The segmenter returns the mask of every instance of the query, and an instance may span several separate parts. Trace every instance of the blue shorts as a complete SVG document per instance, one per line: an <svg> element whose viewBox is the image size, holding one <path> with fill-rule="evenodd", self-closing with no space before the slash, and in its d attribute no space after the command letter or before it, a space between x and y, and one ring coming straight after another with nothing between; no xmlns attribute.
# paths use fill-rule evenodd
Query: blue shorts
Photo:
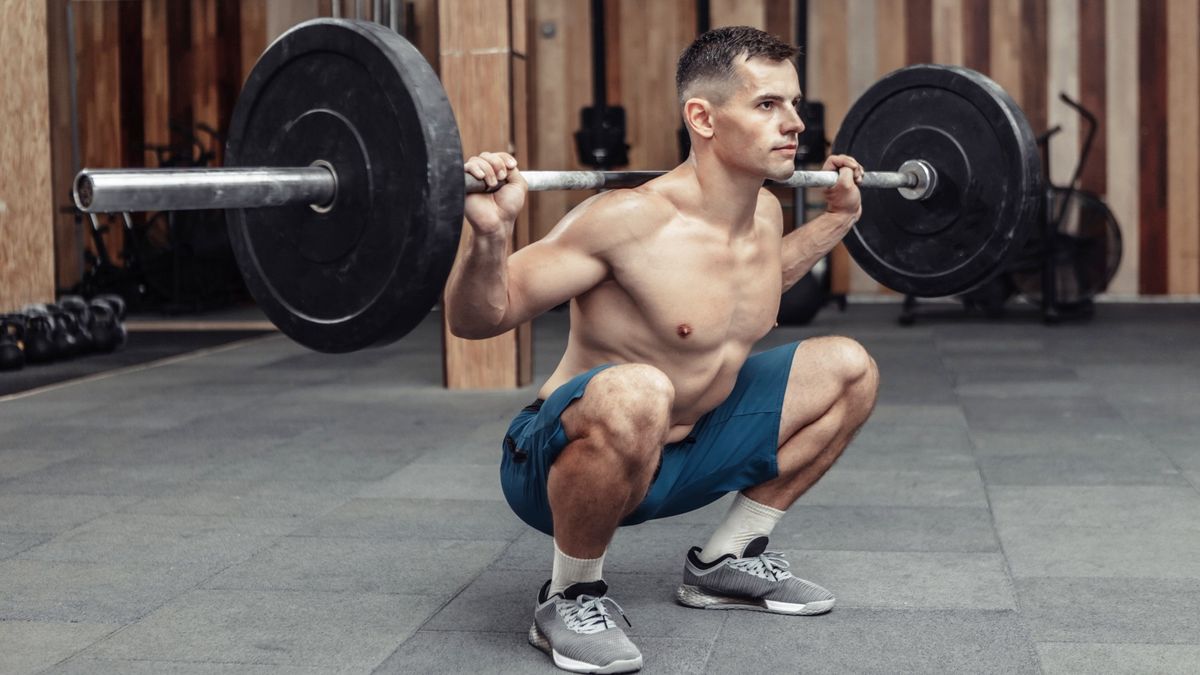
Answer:
<svg viewBox="0 0 1200 675"><path fill-rule="evenodd" d="M620 523L630 525L683 513L705 506L726 494L763 483L778 476L777 455L781 411L796 343L791 343L750 357L740 370L733 391L722 404L699 419L687 439L663 446L660 466L643 502ZM526 524L553 536L553 522L546 489L549 469L568 441L559 416L572 402L582 397L592 376L610 366L599 366L577 376L554 391L549 398L526 407L514 418L505 437L500 474L503 491L511 508Z"/></svg>

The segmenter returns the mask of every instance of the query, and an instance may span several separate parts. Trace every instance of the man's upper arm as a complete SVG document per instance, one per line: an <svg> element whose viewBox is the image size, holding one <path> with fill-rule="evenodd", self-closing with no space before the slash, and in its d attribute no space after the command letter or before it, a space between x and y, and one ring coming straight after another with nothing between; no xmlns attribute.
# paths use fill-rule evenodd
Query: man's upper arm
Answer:
<svg viewBox="0 0 1200 675"><path fill-rule="evenodd" d="M624 242L636 235L637 225L629 226L630 218L643 219L648 215L642 207L648 198L626 190L602 194L587 200L570 213L544 238L514 253L508 260L509 305L504 324L515 326L594 288L607 278L610 270L608 256Z"/></svg>

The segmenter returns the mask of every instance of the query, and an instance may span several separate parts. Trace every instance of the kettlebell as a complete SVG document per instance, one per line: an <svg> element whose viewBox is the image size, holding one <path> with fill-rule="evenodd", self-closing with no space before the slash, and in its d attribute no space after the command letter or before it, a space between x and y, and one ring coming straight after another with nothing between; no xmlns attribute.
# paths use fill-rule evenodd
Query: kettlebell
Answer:
<svg viewBox="0 0 1200 675"><path fill-rule="evenodd" d="M56 358L65 359L73 357L78 352L78 341L75 334L76 326L73 316L54 304L48 304L47 309L52 321L52 327L51 338Z"/></svg>
<svg viewBox="0 0 1200 675"><path fill-rule="evenodd" d="M94 349L99 352L106 353L112 352L116 348L118 339L116 331L116 322L115 315L109 304L94 299L90 306L92 323L91 327Z"/></svg>
<svg viewBox="0 0 1200 675"><path fill-rule="evenodd" d="M25 344L25 358L30 363L43 363L51 361L55 358L55 351L52 338L53 324L49 315L45 313L32 313L27 309L25 315L26 319L24 340Z"/></svg>
<svg viewBox="0 0 1200 675"><path fill-rule="evenodd" d="M126 317L126 304L123 298L119 295L109 293L99 295L93 298L93 302L98 301L102 301L109 305L112 309L118 322L123 322Z"/></svg>
<svg viewBox="0 0 1200 675"><path fill-rule="evenodd" d="M25 357L21 341L25 326L11 315L0 317L0 371L10 371L23 369L25 363Z"/></svg>
<svg viewBox="0 0 1200 675"><path fill-rule="evenodd" d="M73 295L61 296L57 304L60 308L75 319L72 332L76 341L76 353L81 354L89 352L95 348L94 339L91 333L91 312L87 303L82 297Z"/></svg>

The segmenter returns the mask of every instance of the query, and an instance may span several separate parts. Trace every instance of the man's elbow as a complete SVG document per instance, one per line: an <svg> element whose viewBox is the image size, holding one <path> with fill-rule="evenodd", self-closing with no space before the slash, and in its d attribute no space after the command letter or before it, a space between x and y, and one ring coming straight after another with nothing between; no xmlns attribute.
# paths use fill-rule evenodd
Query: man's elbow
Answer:
<svg viewBox="0 0 1200 675"><path fill-rule="evenodd" d="M507 331L502 322L491 323L484 321L480 321L478 317L463 316L462 313L448 310L446 314L446 321L448 329L452 335L463 339L474 340L482 340L499 335Z"/></svg>

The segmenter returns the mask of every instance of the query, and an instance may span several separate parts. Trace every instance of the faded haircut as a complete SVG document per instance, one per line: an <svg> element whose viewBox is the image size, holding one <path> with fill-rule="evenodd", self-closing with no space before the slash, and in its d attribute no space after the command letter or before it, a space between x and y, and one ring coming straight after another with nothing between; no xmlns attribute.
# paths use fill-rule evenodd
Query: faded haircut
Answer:
<svg viewBox="0 0 1200 675"><path fill-rule="evenodd" d="M748 58L764 57L777 62L792 58L798 52L794 47L763 31L749 26L733 26L713 29L701 35L684 50L678 61L676 75L677 95L681 106L695 84L702 82L718 85L715 94L717 104L723 103L725 98L723 94L728 91L728 84L737 80L736 63L741 56Z"/></svg>

